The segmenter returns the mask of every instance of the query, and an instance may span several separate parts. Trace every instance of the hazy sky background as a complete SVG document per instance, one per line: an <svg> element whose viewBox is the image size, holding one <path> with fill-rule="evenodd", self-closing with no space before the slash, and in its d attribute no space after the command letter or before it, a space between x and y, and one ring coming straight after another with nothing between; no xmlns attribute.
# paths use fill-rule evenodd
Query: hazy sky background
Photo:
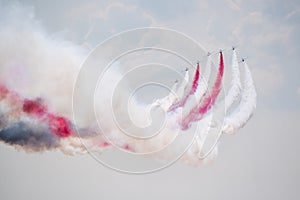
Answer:
<svg viewBox="0 0 300 200"><path fill-rule="evenodd" d="M191 36L210 51L237 45L239 56L248 57L248 62L258 93L258 105L255 114L249 123L235 135L222 137L219 156L213 164L203 167L197 168L176 164L165 170L153 174L138 176L117 173L100 165L88 155L69 157L57 152L49 152L41 154L26 154L3 144L0 145L1 166L0 179L0 199L7 199L198 199L299 199L300 171L299 141L300 107L300 69L298 65L300 48L300 5L299 1L253 0L249 1L237 0L161 1L88 1L64 1L23 1L23 5L34 11L36 17L50 34L59 35L72 42L91 48L113 34L132 28L152 26L175 29ZM7 5L9 1L2 1L1 6Z"/></svg>

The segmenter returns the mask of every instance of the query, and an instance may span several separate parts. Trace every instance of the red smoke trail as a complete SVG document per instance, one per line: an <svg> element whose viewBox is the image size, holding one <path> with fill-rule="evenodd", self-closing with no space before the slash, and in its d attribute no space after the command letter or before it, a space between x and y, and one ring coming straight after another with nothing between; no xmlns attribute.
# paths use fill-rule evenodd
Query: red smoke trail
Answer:
<svg viewBox="0 0 300 200"><path fill-rule="evenodd" d="M32 114L38 117L44 116L47 111L47 110L46 106L45 106L40 98L39 98L35 100L33 100L25 99L23 103L23 109L22 107L23 112L30 114Z"/></svg>
<svg viewBox="0 0 300 200"><path fill-rule="evenodd" d="M34 100L30 99L23 98L17 93L8 89L8 88L0 84L0 101L4 101L9 104L6 106L14 107L13 112L12 110L14 116L26 115L33 120L38 120L41 124L45 123L47 124L50 135L47 135L45 131L39 129L33 130L24 130L27 126L21 121L20 129L15 132L15 124L19 122L15 122L5 129L0 130L0 141L3 141L9 144L14 144L23 146L27 146L27 148L36 151L40 150L49 149L53 147L57 147L57 141L62 138L73 137L78 137L76 133L72 123L66 118L48 111L48 109L41 98L38 98ZM104 148L111 146L110 142L104 140L98 141L100 140L95 140L96 143L94 145L99 147ZM134 147L128 144L125 144L119 147L128 151L135 152ZM36 143L29 142L33 139L36 139ZM93 134L87 133L87 136L91 136L91 140Z"/></svg>
<svg viewBox="0 0 300 200"><path fill-rule="evenodd" d="M7 94L9 92L7 88L1 85L0 86L0 95L3 96Z"/></svg>
<svg viewBox="0 0 300 200"><path fill-rule="evenodd" d="M18 94L6 88L5 86L1 85L0 88L0 99L4 99L2 98L8 99L9 102L15 105L21 105L21 109L15 111L19 113L19 114L22 112L33 117L35 117L41 120L42 121L46 121L52 133L61 138L71 136L74 132L70 122L65 118L61 116L59 116L49 112L47 108L43 103L42 99L38 98L36 100L26 99L21 98Z"/></svg>
<svg viewBox="0 0 300 200"><path fill-rule="evenodd" d="M200 76L200 65L201 64L197 63L197 67L196 72L194 76L194 81L193 79L192 87L189 94L191 95L192 94L196 91L198 85L198 81Z"/></svg>
<svg viewBox="0 0 300 200"><path fill-rule="evenodd" d="M182 130L185 130L189 128L190 123L196 121L200 120L207 111L209 111L214 104L220 92L221 88L222 79L224 71L224 66L223 55L221 51L220 54L220 61L219 68L216 80L212 89L212 93L207 95L206 93L206 95L201 106L193 109L192 110L183 120L181 123L181 126Z"/></svg>
<svg viewBox="0 0 300 200"><path fill-rule="evenodd" d="M65 118L60 116L56 116L52 114L48 114L48 121L50 129L53 133L60 137L66 137L70 136L73 132L73 131L70 125L70 121L69 123Z"/></svg>
<svg viewBox="0 0 300 200"><path fill-rule="evenodd" d="M182 100L173 104L169 109L168 111L170 112L175 110L176 109L180 107L183 107L188 99L190 95L194 94L198 86L198 83L200 75L200 64L198 63L197 62L197 66L193 81L192 86L190 90Z"/></svg>

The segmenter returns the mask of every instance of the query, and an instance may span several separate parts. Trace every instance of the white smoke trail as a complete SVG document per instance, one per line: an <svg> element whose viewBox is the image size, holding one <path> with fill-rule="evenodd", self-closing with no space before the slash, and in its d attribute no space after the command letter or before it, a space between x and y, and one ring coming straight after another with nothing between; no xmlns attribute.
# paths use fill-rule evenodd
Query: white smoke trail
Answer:
<svg viewBox="0 0 300 200"><path fill-rule="evenodd" d="M179 93L179 88L177 91L178 83L177 81L172 87L168 95L165 97L161 99L156 100L152 105L151 103L151 108L156 106L160 106L166 113L169 108L176 100L178 98L177 95L180 95L183 86L181 84L180 88L180 92ZM186 77L185 77L185 79L189 79ZM186 74L185 76L187 76L187 72ZM181 97L183 95L182 93ZM184 84L183 82L182 84Z"/></svg>
<svg viewBox="0 0 300 200"><path fill-rule="evenodd" d="M238 62L235 49L233 51L232 60L230 88L221 104L225 103L225 110L226 112L238 98L241 90L240 76ZM198 122L199 126L195 136L195 142L191 149L193 153L197 152L199 154L195 157L200 157L200 153L202 149L203 143L207 140L210 129L213 125L213 113L209 111L209 114L202 120ZM209 78L211 71L211 60L209 56L208 59L205 73L204 74L205 79L201 79L199 84L198 89L195 95L197 99L197 101L199 101L203 95L207 92L208 88L206 81L207 80L209 80ZM213 150L212 154L216 154L218 150ZM216 149L218 147L216 146L212 148ZM224 109L223 107L218 108L220 109ZM204 159L204 163L206 160L208 159ZM187 152L190 153L191 151Z"/></svg>
<svg viewBox="0 0 300 200"><path fill-rule="evenodd" d="M217 145L213 147L212 151L203 159L201 157L201 152L203 152L203 146L208 136L211 127L212 127L213 116L210 112L210 114L197 123L197 129L195 133L195 138L193 144L192 144L190 149L187 151L182 159L185 163L192 165L199 165L211 162L217 155L218 151L218 147Z"/></svg>
<svg viewBox="0 0 300 200"><path fill-rule="evenodd" d="M179 101L183 96L185 91L185 90L189 82L189 74L188 70L186 70L184 78L181 83L178 87L176 91L176 95Z"/></svg>
<svg viewBox="0 0 300 200"><path fill-rule="evenodd" d="M224 133L229 134L236 132L239 128L243 127L246 123L251 117L256 107L256 96L257 96L255 88L248 65L244 61L244 76L243 89L241 101L237 108L228 116L225 119L225 124L223 130Z"/></svg>
<svg viewBox="0 0 300 200"><path fill-rule="evenodd" d="M241 90L240 74L238 62L238 61L235 49L234 51L233 49L232 59L231 76L231 80L230 87L226 94L225 103L225 112L227 112L235 101L236 101L240 94Z"/></svg>

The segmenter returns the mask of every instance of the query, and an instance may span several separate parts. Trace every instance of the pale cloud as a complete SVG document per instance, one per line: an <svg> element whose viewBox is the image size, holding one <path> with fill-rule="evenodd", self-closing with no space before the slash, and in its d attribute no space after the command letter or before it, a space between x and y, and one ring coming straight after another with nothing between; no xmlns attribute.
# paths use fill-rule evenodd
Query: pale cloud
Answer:
<svg viewBox="0 0 300 200"><path fill-rule="evenodd" d="M255 82L258 93L264 95L269 95L282 85L283 81L283 78L281 70L278 66L270 65L270 66L263 68L256 67L252 68L251 73L252 71L253 78Z"/></svg>
<svg viewBox="0 0 300 200"><path fill-rule="evenodd" d="M253 24L262 24L265 20L263 14L259 12L255 11L256 12L251 12L244 20L245 23L248 23L246 22Z"/></svg>
<svg viewBox="0 0 300 200"><path fill-rule="evenodd" d="M241 10L239 5L238 4L238 3L233 0L226 0L226 2L230 8L236 11L240 11Z"/></svg>
<svg viewBox="0 0 300 200"><path fill-rule="evenodd" d="M156 21L152 16L141 9L136 5L129 4L125 4L120 2L113 2L106 5L98 5L100 4L93 2L91 2L86 4L85 3L83 7L75 7L68 12L67 16L71 19L84 19L92 21L97 20L102 20L107 22L116 23L115 19L111 19L112 15L116 15L116 13L120 12L121 17L128 17L132 16L139 17L140 20L149 20L151 25L156 23ZM127 16L125 15L122 16L122 14L128 14ZM119 18L120 22L123 18ZM130 23L130 20L127 22Z"/></svg>
<svg viewBox="0 0 300 200"><path fill-rule="evenodd" d="M279 42L280 43L285 43L289 40L291 32L294 29L291 27L277 27L277 31L265 31L264 33L258 34L254 37L253 36L253 40L254 44L259 45L268 45ZM274 28L273 26L272 29Z"/></svg>
<svg viewBox="0 0 300 200"><path fill-rule="evenodd" d="M300 86L299 86L296 92L300 97Z"/></svg>
<svg viewBox="0 0 300 200"><path fill-rule="evenodd" d="M256 46L264 46L279 43L279 44L286 43L290 39L290 35L293 29L293 27L287 24L283 24L279 22L260 12L254 11L256 12L252 12L245 17L241 19L238 26L233 30L233 34L237 37L242 44L250 43Z"/></svg>
<svg viewBox="0 0 300 200"><path fill-rule="evenodd" d="M298 7L295 9L290 11L285 17L287 19L294 18L292 17L297 17L298 16L299 17L300 12L300 8Z"/></svg>
<svg viewBox="0 0 300 200"><path fill-rule="evenodd" d="M106 4L90 1L92 2L85 3L81 6L76 6L71 8L65 16L68 20L73 22L74 24L80 22L82 27L77 26L77 29L82 30L86 30L85 34L82 35L85 44L88 44L93 46L114 34L127 30L141 27L156 26L161 26L160 22L154 17L146 11L140 8L138 5L115 1L106 3Z"/></svg>
<svg viewBox="0 0 300 200"><path fill-rule="evenodd" d="M246 27L248 21L249 25L254 27L257 32L251 36L252 38L252 42L257 46L264 46L273 44L278 43L285 43L289 40L293 27L289 25L285 24L281 24L281 23L271 19L265 15L261 13L257 12L252 12L254 13L250 13L249 18L246 18L245 25ZM248 34L244 32L243 32L242 34Z"/></svg>
<svg viewBox="0 0 300 200"><path fill-rule="evenodd" d="M114 2L109 4L102 10L95 10L90 12L93 13L93 18L96 19L110 20L110 16L111 16L113 12L121 11L130 14L128 15L140 16L140 18L145 20L149 20L152 25L156 24L156 20L149 14L142 10L137 6L136 5L126 4L119 2Z"/></svg>

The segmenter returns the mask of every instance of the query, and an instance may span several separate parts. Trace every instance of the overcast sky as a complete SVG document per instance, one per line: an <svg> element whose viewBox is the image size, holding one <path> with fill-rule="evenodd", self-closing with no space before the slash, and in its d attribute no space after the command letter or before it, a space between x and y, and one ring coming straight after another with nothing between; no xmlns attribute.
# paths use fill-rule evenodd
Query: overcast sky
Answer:
<svg viewBox="0 0 300 200"><path fill-rule="evenodd" d="M165 170L153 174L138 176L122 174L103 167L89 156L68 157L58 152L49 152L41 154L27 154L0 143L1 168L0 177L0 199L7 199L184 199L299 199L300 171L299 141L300 103L300 68L299 64L300 40L300 3L296 0L281 1L277 0L252 0L247 1L239 0L158 1L78 1L65 0L55 1L34 1L30 0L22 3L28 9L32 9L36 17L49 34L58 35L79 45L91 48L116 33L134 28L153 26L177 30L193 38L205 47L208 52L237 45L239 58L246 57L258 92L258 104L256 112L250 122L235 135L222 137L219 155L214 163L208 166L197 168L176 164ZM1 1L0 6L6 6L10 1Z"/></svg>

